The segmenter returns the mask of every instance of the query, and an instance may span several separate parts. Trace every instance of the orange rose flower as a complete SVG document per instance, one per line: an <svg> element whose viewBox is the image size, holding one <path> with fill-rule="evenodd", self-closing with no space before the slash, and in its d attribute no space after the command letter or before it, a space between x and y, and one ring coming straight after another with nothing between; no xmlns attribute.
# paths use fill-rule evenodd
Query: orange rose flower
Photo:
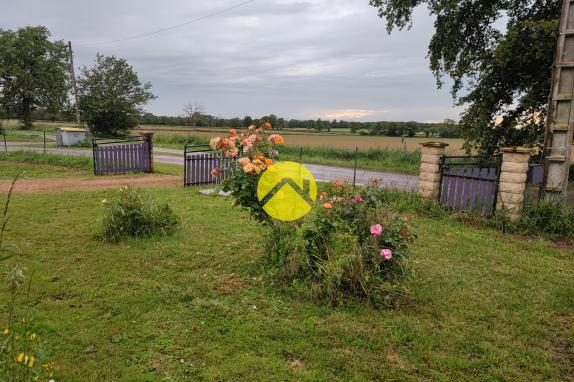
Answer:
<svg viewBox="0 0 574 382"><path fill-rule="evenodd" d="M332 182L332 186L335 188L344 188L346 184L344 181L338 180L334 182Z"/></svg>
<svg viewBox="0 0 574 382"><path fill-rule="evenodd" d="M252 162L252 164L256 166L260 170L264 168L265 166L264 162L259 159L254 159Z"/></svg>
<svg viewBox="0 0 574 382"><path fill-rule="evenodd" d="M264 128L267 129L271 129L272 127L271 123L269 122L267 122L264 124Z"/></svg>
<svg viewBox="0 0 574 382"><path fill-rule="evenodd" d="M216 150L220 148L220 144L222 139L219 137L214 137L216 138L212 138L209 143L212 149Z"/></svg>
<svg viewBox="0 0 574 382"><path fill-rule="evenodd" d="M255 165L251 163L247 163L243 168L244 172L249 173L255 173L257 169Z"/></svg>
<svg viewBox="0 0 574 382"><path fill-rule="evenodd" d="M326 203L322 205L324 206L323 207L326 209L332 209L333 207L331 203Z"/></svg>
<svg viewBox="0 0 574 382"><path fill-rule="evenodd" d="M217 168L213 168L211 171L211 175L214 177L216 177L218 173L218 169Z"/></svg>
<svg viewBox="0 0 574 382"><path fill-rule="evenodd" d="M232 158L237 156L239 152L238 148L234 146L231 146L226 152L225 150L224 156L227 158Z"/></svg>
<svg viewBox="0 0 574 382"><path fill-rule="evenodd" d="M237 135L237 130L235 129L229 129L229 133L230 137L236 137Z"/></svg>
<svg viewBox="0 0 574 382"><path fill-rule="evenodd" d="M269 166L273 165L273 160L269 159L265 159L265 165L269 167Z"/></svg>
<svg viewBox="0 0 574 382"><path fill-rule="evenodd" d="M283 145L284 143L284 139L281 135L277 134L272 134L274 135L269 136L268 141L274 144L279 145Z"/></svg>
<svg viewBox="0 0 574 382"><path fill-rule="evenodd" d="M243 158L239 158L238 161L239 165L244 166L249 163L251 162L249 158L247 157L241 157Z"/></svg>

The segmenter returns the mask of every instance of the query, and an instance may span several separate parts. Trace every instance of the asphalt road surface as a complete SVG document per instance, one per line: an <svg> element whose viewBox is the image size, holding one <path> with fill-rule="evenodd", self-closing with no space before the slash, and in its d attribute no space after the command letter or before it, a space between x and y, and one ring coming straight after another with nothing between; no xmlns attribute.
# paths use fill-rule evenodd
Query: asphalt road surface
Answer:
<svg viewBox="0 0 574 382"><path fill-rule="evenodd" d="M356 174L356 180L357 184L367 184L372 179L382 179L381 186L413 191L417 189L418 183L418 177L414 175L359 169ZM349 182L353 182L354 172L352 168L339 167L333 166L310 164L302 164L308 168L318 181L332 181L341 180ZM154 162L166 164L183 165L183 151L176 149L154 148ZM22 151L43 152L43 147L39 146L37 142L8 142L8 151ZM56 154L92 157L92 151L88 149L54 148L47 148L45 152Z"/></svg>

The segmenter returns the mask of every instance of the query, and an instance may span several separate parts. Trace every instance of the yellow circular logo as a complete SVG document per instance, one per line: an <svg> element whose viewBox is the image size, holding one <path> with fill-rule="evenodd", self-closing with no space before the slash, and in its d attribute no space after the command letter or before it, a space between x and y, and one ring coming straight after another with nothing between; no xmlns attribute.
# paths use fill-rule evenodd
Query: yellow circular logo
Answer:
<svg viewBox="0 0 574 382"><path fill-rule="evenodd" d="M292 162L281 162L272 165L263 173L259 180L257 189L258 199L261 203L265 212L270 216L275 219L283 221L293 221L301 218L311 211L311 204L317 199L317 188L315 180L313 176L309 170L300 164Z"/></svg>

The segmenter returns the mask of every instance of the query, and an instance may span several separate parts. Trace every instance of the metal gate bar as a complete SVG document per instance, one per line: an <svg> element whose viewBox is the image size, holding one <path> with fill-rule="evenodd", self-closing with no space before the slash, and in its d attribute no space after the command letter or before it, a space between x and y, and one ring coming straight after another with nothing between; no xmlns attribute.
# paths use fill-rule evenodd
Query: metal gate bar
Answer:
<svg viewBox="0 0 574 382"><path fill-rule="evenodd" d="M463 211L476 211L486 214L492 214L495 210L500 173L501 157L497 156L488 157L480 156L472 157L452 156L446 157L441 158L441 184L438 199L440 204L452 210Z"/></svg>

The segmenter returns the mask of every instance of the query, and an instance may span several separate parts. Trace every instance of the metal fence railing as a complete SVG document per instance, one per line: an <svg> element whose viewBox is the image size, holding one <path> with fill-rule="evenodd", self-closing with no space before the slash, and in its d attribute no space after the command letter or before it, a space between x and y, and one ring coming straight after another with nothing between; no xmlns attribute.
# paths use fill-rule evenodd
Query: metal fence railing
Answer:
<svg viewBox="0 0 574 382"><path fill-rule="evenodd" d="M103 175L118 174L138 172L153 172L152 146L151 139L146 139L146 137L126 137L122 138L92 138L94 170L94 175Z"/></svg>
<svg viewBox="0 0 574 382"><path fill-rule="evenodd" d="M219 184L224 180L228 179L230 175L229 170L236 158L224 158L220 152L215 151L208 145L185 145L184 152L184 187L211 184ZM215 176L211 173L214 168L217 172Z"/></svg>

